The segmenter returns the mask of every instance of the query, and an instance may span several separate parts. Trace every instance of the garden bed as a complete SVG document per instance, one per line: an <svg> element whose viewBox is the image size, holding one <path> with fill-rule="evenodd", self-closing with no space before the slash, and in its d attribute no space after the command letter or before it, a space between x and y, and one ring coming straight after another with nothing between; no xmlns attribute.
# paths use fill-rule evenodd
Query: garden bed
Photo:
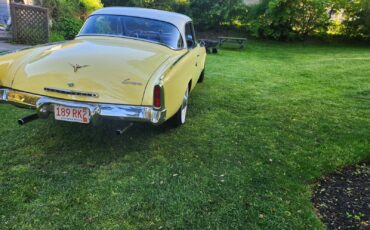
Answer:
<svg viewBox="0 0 370 230"><path fill-rule="evenodd" d="M357 166L344 168L337 172L321 179L317 184L314 191L313 202L323 222L327 225L328 229L370 229L370 166L369 162Z"/></svg>

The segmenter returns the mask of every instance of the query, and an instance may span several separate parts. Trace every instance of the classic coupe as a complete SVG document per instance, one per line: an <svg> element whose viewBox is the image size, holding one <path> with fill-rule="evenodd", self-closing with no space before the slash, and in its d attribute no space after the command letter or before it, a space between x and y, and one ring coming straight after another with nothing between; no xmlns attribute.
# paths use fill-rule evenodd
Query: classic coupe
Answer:
<svg viewBox="0 0 370 230"><path fill-rule="evenodd" d="M185 123L190 93L198 82L204 81L206 50L196 39L192 19L182 14L150 9L123 7L108 7L96 11L89 16L81 30L74 40L61 43L43 45L0 56L0 102L6 102L22 108L35 109L35 113L18 120L21 125L39 118L47 118L51 113L56 120L92 124L103 118L116 119L132 122L147 122L158 125L168 121L178 127Z"/></svg>

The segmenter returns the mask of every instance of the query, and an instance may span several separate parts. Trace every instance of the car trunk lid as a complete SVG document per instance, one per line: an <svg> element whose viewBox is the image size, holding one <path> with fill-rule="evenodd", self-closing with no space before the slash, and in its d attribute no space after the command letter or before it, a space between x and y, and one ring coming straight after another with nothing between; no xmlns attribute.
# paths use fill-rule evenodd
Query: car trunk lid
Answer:
<svg viewBox="0 0 370 230"><path fill-rule="evenodd" d="M13 81L12 88L41 95L70 100L107 103L111 103L135 105L140 105L148 81L156 69L166 60L170 57L172 50L157 44L129 39L117 38L108 38L90 37L75 40L53 46L48 49L43 49L39 51L37 48L23 60L16 73Z"/></svg>

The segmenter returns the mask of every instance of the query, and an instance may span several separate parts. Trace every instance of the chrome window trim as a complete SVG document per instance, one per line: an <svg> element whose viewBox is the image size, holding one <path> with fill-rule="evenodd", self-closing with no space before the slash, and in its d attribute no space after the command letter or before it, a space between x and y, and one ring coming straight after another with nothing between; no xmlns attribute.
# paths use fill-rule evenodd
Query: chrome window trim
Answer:
<svg viewBox="0 0 370 230"><path fill-rule="evenodd" d="M195 31L193 22L191 21L190 21L186 23L185 26L185 37L186 35L186 26L190 24L191 26L191 30L193 35L193 39L194 43L192 47L188 47L187 45L186 36L185 38L185 42L188 50L189 50L193 49L197 47L197 43Z"/></svg>

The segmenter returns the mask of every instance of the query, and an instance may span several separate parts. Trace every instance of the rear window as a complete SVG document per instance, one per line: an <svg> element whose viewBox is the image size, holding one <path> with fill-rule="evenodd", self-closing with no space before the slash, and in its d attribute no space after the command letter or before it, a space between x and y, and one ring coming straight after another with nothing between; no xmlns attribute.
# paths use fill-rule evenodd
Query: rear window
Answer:
<svg viewBox="0 0 370 230"><path fill-rule="evenodd" d="M179 30L173 25L169 23L161 21L150 19L127 16L107 15L93 15L87 19L79 35L80 36L96 35L101 36L119 36L133 38L162 44L174 49L179 49L183 48L183 41Z"/></svg>

